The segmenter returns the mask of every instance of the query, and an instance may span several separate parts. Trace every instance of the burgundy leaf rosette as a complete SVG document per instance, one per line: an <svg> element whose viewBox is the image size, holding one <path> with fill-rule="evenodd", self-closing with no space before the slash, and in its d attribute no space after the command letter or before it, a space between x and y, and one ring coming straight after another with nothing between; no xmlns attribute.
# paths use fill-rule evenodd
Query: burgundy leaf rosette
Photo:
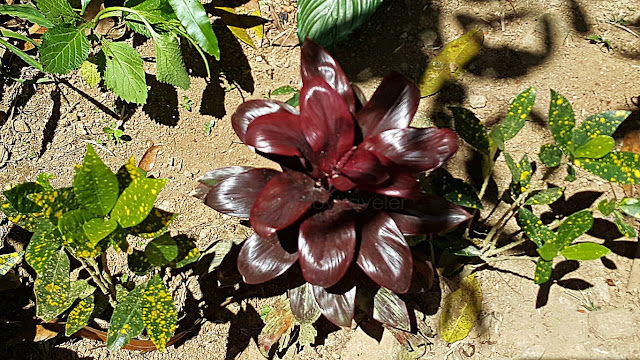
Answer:
<svg viewBox="0 0 640 360"><path fill-rule="evenodd" d="M395 293L407 293L412 281L414 265L411 250L404 236L436 233L449 229L469 219L469 213L442 199L421 192L415 175L438 168L458 150L456 133L447 129L409 127L410 122L417 110L420 97L419 89L400 74L392 73L385 77L369 101L365 101L361 91L350 84L342 69L331 55L314 42L306 40L302 47L301 66L302 85L299 111L285 103L273 100L250 100L241 105L232 117L233 128L240 139L258 153L279 163L282 170L236 166L209 171L201 180L196 193L207 205L224 214L249 219L254 232L242 245L236 264L246 283L257 284L276 278L298 263L309 294L290 294L292 310L295 316L308 310L310 297L316 301L312 305L337 326L350 326L354 313L356 286L339 289L336 285L356 266L378 285Z"/></svg>

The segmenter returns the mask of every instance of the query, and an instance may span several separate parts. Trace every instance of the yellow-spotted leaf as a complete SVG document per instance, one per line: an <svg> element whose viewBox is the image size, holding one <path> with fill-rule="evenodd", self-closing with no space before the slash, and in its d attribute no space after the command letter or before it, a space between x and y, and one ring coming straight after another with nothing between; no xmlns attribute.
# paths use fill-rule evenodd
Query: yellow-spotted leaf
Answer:
<svg viewBox="0 0 640 360"><path fill-rule="evenodd" d="M145 294L146 284L141 284L136 286L133 290L126 295L123 300L118 303L113 312L110 322L110 326L107 335L107 347L110 351L114 351L124 346L132 339L141 333L145 326L142 319L142 314L145 303Z"/></svg>
<svg viewBox="0 0 640 360"><path fill-rule="evenodd" d="M551 242L545 244L541 247L537 249L536 249L542 259L549 261L553 260L557 255L558 253L558 249L557 249L555 244Z"/></svg>
<svg viewBox="0 0 640 360"><path fill-rule="evenodd" d="M37 175L36 183L42 186L45 191L49 191L53 190L53 188L49 180L54 178L55 177L53 174L45 173L47 172L42 172Z"/></svg>
<svg viewBox="0 0 640 360"><path fill-rule="evenodd" d="M101 253L103 249L98 240L95 242L89 239L85 233L84 228L84 224L90 220L92 216L89 212L83 209L78 209L64 213L58 222L58 227L62 236L64 245L69 245L76 251L75 256L86 258L90 257L94 257Z"/></svg>
<svg viewBox="0 0 640 360"><path fill-rule="evenodd" d="M503 136L503 140L506 141L511 139L517 135L524 125L535 102L536 92L534 88L530 87L517 95L510 105L506 116L500 127Z"/></svg>
<svg viewBox="0 0 640 360"><path fill-rule="evenodd" d="M97 244L101 240L105 238L113 232L118 226L117 222L111 218L107 219L99 218L95 218L89 220L83 224L83 229L86 235L92 244Z"/></svg>
<svg viewBox="0 0 640 360"><path fill-rule="evenodd" d="M549 112L549 125L551 132L559 147L566 153L570 153L572 148L572 136L575 125L575 118L573 110L568 100L564 97L551 89L551 98Z"/></svg>
<svg viewBox="0 0 640 360"><path fill-rule="evenodd" d="M69 273L70 267L69 259L64 250L60 248L53 256L38 275L34 283L34 290L36 297L36 315L46 321L50 321L67 309L70 305L69 299L70 295Z"/></svg>
<svg viewBox="0 0 640 360"><path fill-rule="evenodd" d="M562 156L562 151L556 146L552 144L544 144L541 148L538 157L546 166L551 167L556 167L561 164Z"/></svg>
<svg viewBox="0 0 640 360"><path fill-rule="evenodd" d="M67 318L65 326L65 335L70 336L82 328L88 325L95 306L94 300L94 296L91 295L81 300L74 308L72 308Z"/></svg>
<svg viewBox="0 0 640 360"><path fill-rule="evenodd" d="M556 240L556 234L543 224L541 220L526 208L520 208L518 215L518 220L524 234L535 243L538 248L542 247L545 243L554 243Z"/></svg>
<svg viewBox="0 0 640 360"><path fill-rule="evenodd" d="M599 159L589 159L591 158L576 159L574 163L589 172L613 183L626 184L634 185L640 183L640 155L635 153L618 151L614 151L607 154L603 157Z"/></svg>
<svg viewBox="0 0 640 360"><path fill-rule="evenodd" d="M591 228L594 222L593 216L589 210L583 210L572 214L565 219L557 230L558 250L561 250L569 246L572 242Z"/></svg>
<svg viewBox="0 0 640 360"><path fill-rule="evenodd" d="M178 248L178 254L174 260L168 264L172 267L176 268L180 268L185 266L198 260L200 256L200 253L196 246L195 242L191 239L184 235L179 235L174 238Z"/></svg>
<svg viewBox="0 0 640 360"><path fill-rule="evenodd" d="M177 322L177 311L171 295L159 275L155 275L149 281L144 292L144 301L142 311L142 321L147 330L148 335L159 351L164 351L167 343L174 333Z"/></svg>
<svg viewBox="0 0 640 360"><path fill-rule="evenodd" d="M617 208L624 213L637 219L640 219L640 200L633 198L624 198L618 203Z"/></svg>
<svg viewBox="0 0 640 360"><path fill-rule="evenodd" d="M611 250L602 245L594 243L580 243L568 247L561 252L561 256L562 255L569 260L595 260L607 255L611 252Z"/></svg>
<svg viewBox="0 0 640 360"><path fill-rule="evenodd" d="M178 256L178 247L175 240L168 234L165 234L152 240L145 248L145 256L153 266L164 266L168 264Z"/></svg>
<svg viewBox="0 0 640 360"><path fill-rule="evenodd" d="M478 118L471 111L464 108L456 107L451 107L455 123L455 130L458 135L469 144L479 151L488 154L489 150L489 139L486 130Z"/></svg>
<svg viewBox="0 0 640 360"><path fill-rule="evenodd" d="M520 183L521 173L520 167L518 165L511 156L508 152L503 152L506 162L506 163L512 175L512 180L513 184L518 184Z"/></svg>
<svg viewBox="0 0 640 360"><path fill-rule="evenodd" d="M618 210L614 211L615 222L616 226L621 234L626 237L629 238L634 238L637 236L637 232L634 227L630 225L625 222L622 215Z"/></svg>
<svg viewBox="0 0 640 360"><path fill-rule="evenodd" d="M103 216L109 213L118 199L118 181L116 176L102 161L96 153L91 145L88 145L86 154L81 168L77 170L73 184L73 189L80 204L97 216Z"/></svg>
<svg viewBox="0 0 640 360"><path fill-rule="evenodd" d="M577 148L585 144L592 139L601 136L612 136L615 131L622 122L630 115L631 111L611 110L595 114L590 116L582 122L580 126L573 131L573 140L574 148Z"/></svg>
<svg viewBox="0 0 640 360"><path fill-rule="evenodd" d="M159 193L166 183L166 179L155 179L140 177L130 183L128 187L124 190L118 199L110 215L124 228L132 227L142 223L149 214L153 208L154 203Z"/></svg>
<svg viewBox="0 0 640 360"><path fill-rule="evenodd" d="M611 200L604 199L598 203L597 208L604 216L608 216L613 212L616 207L616 203L615 199L611 199Z"/></svg>
<svg viewBox="0 0 640 360"><path fill-rule="evenodd" d="M131 157L123 166L121 166L116 174L117 180L118 178L119 192L121 193L127 188L134 179L138 179L142 177L146 177L146 172L141 169L136 167L135 158Z"/></svg>
<svg viewBox="0 0 640 360"><path fill-rule="evenodd" d="M594 137L589 140L584 144L578 147L574 151L574 156L577 158L592 158L596 159L601 158L607 154L612 151L615 145L615 140L611 136L603 135L599 135Z"/></svg>
<svg viewBox="0 0 640 360"><path fill-rule="evenodd" d="M1 206L2 212L7 216L8 220L14 223L28 231L33 231L44 221L44 217L42 212L30 214L22 214L15 210L8 201L4 201Z"/></svg>
<svg viewBox="0 0 640 360"><path fill-rule="evenodd" d="M534 284L541 284L547 282L551 278L553 261L548 260L544 260L542 257L538 259L534 276Z"/></svg>
<svg viewBox="0 0 640 360"><path fill-rule="evenodd" d="M445 299L440 320L440 334L446 342L451 343L464 339L468 335L474 324L482 308L482 291L474 273L462 279L459 289L448 295Z"/></svg>
<svg viewBox="0 0 640 360"><path fill-rule="evenodd" d="M107 237L108 245L113 247L117 252L127 252L129 248L129 245L127 241L127 232L119 226Z"/></svg>
<svg viewBox="0 0 640 360"><path fill-rule="evenodd" d="M526 191L529 187L531 180L533 172L532 166L528 158L528 154L524 154L524 155L520 162L516 165L520 171L520 180L519 178L520 189L519 189L521 193Z"/></svg>
<svg viewBox="0 0 640 360"><path fill-rule="evenodd" d="M4 254L0 255L0 276L4 276L16 265L21 261L24 254L24 252L13 252L15 253Z"/></svg>
<svg viewBox="0 0 640 360"><path fill-rule="evenodd" d="M130 254L128 256L128 268L134 273L141 276L149 273L153 267L153 266L149 261L144 252L135 250Z"/></svg>
<svg viewBox="0 0 640 360"><path fill-rule="evenodd" d="M473 187L460 179L454 178L453 176L443 169L439 169L430 174L426 181L421 181L420 184L424 191L430 192L443 197L449 201L461 206L470 208L481 209L482 205Z"/></svg>
<svg viewBox="0 0 640 360"><path fill-rule="evenodd" d="M14 210L21 214L29 214L41 212L42 207L28 198L28 194L38 193L44 191L43 187L41 185L31 182L19 184L10 187L3 192L3 194Z"/></svg>
<svg viewBox="0 0 640 360"><path fill-rule="evenodd" d="M97 64L87 59L81 66L80 71L81 76L87 83L91 87L96 87L100 83L101 79Z"/></svg>
<svg viewBox="0 0 640 360"><path fill-rule="evenodd" d="M447 44L443 49L429 64L419 83L420 92L422 97L428 96L437 92L448 82L456 80L464 70L464 67L473 59L480 49L484 38L483 33L480 29L476 28Z"/></svg>
<svg viewBox="0 0 640 360"><path fill-rule="evenodd" d="M551 204L561 198L564 192L565 188L563 187L553 187L555 188L550 188L539 192L527 199L524 205L546 205Z"/></svg>
<svg viewBox="0 0 640 360"><path fill-rule="evenodd" d="M52 260L57 251L62 245L63 240L58 228L48 221L44 221L35 230L26 249L25 255L25 259L30 266L34 269L37 274L41 274Z"/></svg>
<svg viewBox="0 0 640 360"><path fill-rule="evenodd" d="M74 192L72 187L67 187L28 195L29 199L30 199L42 207L42 212L45 217L51 220L55 224L64 213L71 210L78 209L79 206Z"/></svg>
<svg viewBox="0 0 640 360"><path fill-rule="evenodd" d="M167 230L169 225L175 217L176 213L171 213L154 207L147 217L139 224L128 229L129 232L141 238L154 238L164 234Z"/></svg>

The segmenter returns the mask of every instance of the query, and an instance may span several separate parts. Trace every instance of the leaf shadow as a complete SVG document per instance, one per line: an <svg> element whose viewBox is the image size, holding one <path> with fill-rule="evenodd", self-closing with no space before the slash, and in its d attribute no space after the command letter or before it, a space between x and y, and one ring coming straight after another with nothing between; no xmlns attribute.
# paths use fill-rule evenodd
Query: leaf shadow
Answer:
<svg viewBox="0 0 640 360"><path fill-rule="evenodd" d="M143 105L142 109L153 121L166 126L175 127L178 123L179 118L178 105L178 96L176 88L172 85L159 82L156 77L145 73L146 82L150 89L148 93L147 102Z"/></svg>
<svg viewBox="0 0 640 360"><path fill-rule="evenodd" d="M562 287L574 290L583 290L594 286L590 283L581 279L561 279L566 275L578 269L580 265L578 261L566 260L557 264L553 269L551 278L547 282L540 284L537 295L536 302L536 310L547 305L551 288L555 284L556 284Z"/></svg>
<svg viewBox="0 0 640 360"><path fill-rule="evenodd" d="M551 208L552 213L564 217L568 216L578 211L589 208L602 194L602 192L589 190L576 193L569 198L565 198L564 196L548 206Z"/></svg>

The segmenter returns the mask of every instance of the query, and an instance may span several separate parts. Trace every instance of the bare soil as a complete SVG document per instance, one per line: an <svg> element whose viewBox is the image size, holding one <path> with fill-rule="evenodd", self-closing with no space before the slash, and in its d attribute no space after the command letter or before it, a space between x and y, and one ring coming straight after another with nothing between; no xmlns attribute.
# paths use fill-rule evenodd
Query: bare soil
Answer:
<svg viewBox="0 0 640 360"><path fill-rule="evenodd" d="M538 97L529 122L519 136L507 144L507 150L519 159L525 152L535 161L541 145L552 140L545 123L550 88L568 97L579 120L607 109L632 110L633 114L616 137L620 140L629 129L638 127L640 84L640 0L567 0L398 0L385 2L369 21L344 41L328 49L342 65L348 76L370 96L386 73L396 70L417 81L429 62L443 45L476 26L486 33L483 48L460 80L432 97L422 99L416 121L452 126L448 106L469 106L488 127L502 120L511 98L529 86L536 86ZM150 90L147 106L122 108L111 93L87 85L77 74L66 76L61 84L23 87L0 78L5 90L0 99L0 184L34 180L40 171L56 174L53 186L71 185L73 164L81 162L87 143L102 141L97 151L112 170L132 156L141 157L151 142L164 144L151 175L170 179L159 197L159 207L179 214L170 232L191 236L202 250L219 240L246 236L248 231L238 220L219 214L187 195L195 188L197 178L211 169L230 165L275 166L243 146L232 130L230 116L244 100L264 97L267 92L284 85L299 87L299 47L295 46L295 1L267 0L262 8L263 16L273 21L265 26L265 38L256 49L240 44L223 26L214 26L221 43L222 61L211 63L214 75L207 80L197 54L188 51L187 64L193 69L191 89L175 89L147 77ZM402 346L388 333L365 333L365 325L341 330L321 320L316 344L299 349L295 345L274 357L289 359L633 359L640 358L640 300L637 287L627 286L638 239L619 238L613 222L599 218L585 240L603 243L614 251L605 260L581 263L566 261L555 264L553 281L543 286L533 285L534 262L504 261L483 268L477 273L483 292L483 308L479 320L468 338L449 346L437 335L440 301L457 286L455 279L440 278L431 295L429 304L416 319L421 331L412 353ZM219 307L235 290L218 286L219 272L199 277L199 267L183 272L173 272L166 277L183 317L177 331L191 330L184 340L162 352L140 353L122 350L110 354L99 342L75 338L59 340L51 345L19 346L5 358L35 358L64 359L261 359L256 343L262 324L259 315L264 305L272 304L284 291L280 286L242 287L244 300ZM566 197L551 208L540 207L539 211L566 215L589 206L602 197L623 196L623 190L578 170L579 181L568 184ZM474 157L465 147L446 166L457 177L474 178ZM500 157L487 205L495 204L511 179L505 162ZM107 141L103 128L118 119L124 108L124 133L133 140L122 143ZM3 252L25 243L25 233L14 227L1 244ZM144 56L153 56L153 45L136 38L129 39ZM612 42L612 50L584 39L595 34ZM561 185L565 169L541 175ZM515 223L509 224L506 233L519 239ZM180 105L186 96L195 103L190 111ZM607 22L625 18L626 29ZM215 121L210 135L205 134L204 125ZM118 256L110 254L110 261L118 268ZM155 73L154 63L144 65L149 73ZM34 306L26 299L26 311L34 312Z"/></svg>

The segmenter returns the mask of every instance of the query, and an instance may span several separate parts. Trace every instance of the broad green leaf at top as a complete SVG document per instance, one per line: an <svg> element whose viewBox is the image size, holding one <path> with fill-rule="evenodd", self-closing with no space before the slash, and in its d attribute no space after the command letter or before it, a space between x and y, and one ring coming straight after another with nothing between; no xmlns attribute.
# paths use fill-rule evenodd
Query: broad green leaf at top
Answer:
<svg viewBox="0 0 640 360"><path fill-rule="evenodd" d="M147 89L145 75L143 67L143 62L136 50L126 43L122 42L110 42L102 41L103 49L106 59L106 65L104 73L105 86L125 101L140 104L145 104L147 97Z"/></svg>
<svg viewBox="0 0 640 360"><path fill-rule="evenodd" d="M504 120L500 126L500 130L502 131L504 141L512 139L523 127L535 102L536 94L535 88L531 87L517 95L510 105Z"/></svg>
<svg viewBox="0 0 640 360"><path fill-rule="evenodd" d="M56 25L68 24L72 24L81 19L71 6L68 0L36 0L36 6L49 21Z"/></svg>
<svg viewBox="0 0 640 360"><path fill-rule="evenodd" d="M540 248L547 243L556 243L556 234L543 224L541 220L526 208L520 208L518 215L518 220L522 229L524 234L535 243L538 248Z"/></svg>
<svg viewBox="0 0 640 360"><path fill-rule="evenodd" d="M382 0L298 0L298 7L297 18L298 28L297 33L301 44L307 36L324 47L338 42L343 39L354 30L368 20L382 2Z"/></svg>
<svg viewBox="0 0 640 360"><path fill-rule="evenodd" d="M571 153L572 147L572 136L575 123L575 118L573 110L568 100L563 96L552 90L551 91L551 98L549 110L549 126L552 134L558 146L566 153Z"/></svg>
<svg viewBox="0 0 640 360"><path fill-rule="evenodd" d="M89 143L83 162L82 167L77 170L73 184L74 191L79 202L86 208L94 214L98 216L103 216L109 213L115 204L118 198L118 182L114 173L104 164Z"/></svg>
<svg viewBox="0 0 640 360"><path fill-rule="evenodd" d="M437 92L448 82L456 80L463 71L465 66L472 60L479 51L484 38L483 33L480 29L476 28L447 44L443 49L429 64L424 74L419 82L419 86L422 97L428 96Z"/></svg>
<svg viewBox="0 0 640 360"><path fill-rule="evenodd" d="M19 18L39 25L46 28L51 28L55 25L51 21L47 20L43 14L36 8L33 5L4 5L0 6L0 15L6 15Z"/></svg>
<svg viewBox="0 0 640 360"><path fill-rule="evenodd" d="M154 179L141 177L131 183L122 193L118 199L110 215L124 228L128 228L140 224L146 218L153 208L153 205L160 191L166 183L166 179Z"/></svg>
<svg viewBox="0 0 640 360"><path fill-rule="evenodd" d="M44 33L42 37L42 44L39 49L40 55L40 60L44 66L44 70L49 73L62 74L66 74L80 67L88 57L91 45L84 34L84 27L78 27L68 24L57 25Z"/></svg>
<svg viewBox="0 0 640 360"><path fill-rule="evenodd" d="M168 0L174 10L178 18L186 29L188 34L199 44L204 51L213 56L218 60L220 57L220 52L217 39L206 12L201 3L197 0Z"/></svg>

